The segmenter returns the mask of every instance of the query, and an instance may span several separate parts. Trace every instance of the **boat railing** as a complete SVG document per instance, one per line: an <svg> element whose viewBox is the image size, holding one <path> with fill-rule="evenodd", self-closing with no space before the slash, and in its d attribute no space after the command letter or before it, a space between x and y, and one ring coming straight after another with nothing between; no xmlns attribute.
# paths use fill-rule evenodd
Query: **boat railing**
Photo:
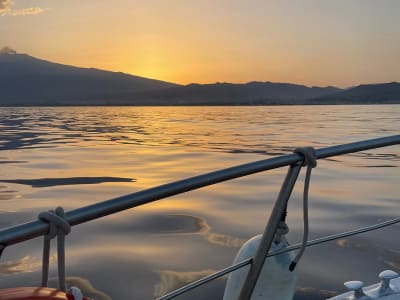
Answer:
<svg viewBox="0 0 400 300"><path fill-rule="evenodd" d="M278 252L269 253L270 248L278 225L284 212L302 166L304 158L301 154L294 153L277 157L266 159L216 171L162 185L87 206L66 212L64 219L73 226L128 209L207 186L245 176L287 166L289 167L277 199L275 203L268 222L263 233L258 251L254 257L223 269L209 276L203 278L158 298L158 300L164 300L171 299L201 285L247 265L251 265L241 293L239 300L249 300L266 257L301 248L300 244L291 246ZM400 135L384 137L323 148L315 150L315 159L321 159L346 154L400 144ZM48 234L49 224L40 220L36 220L27 223L0 230L0 252L9 246ZM332 240L377 229L400 222L400 218L398 218L371 226L314 240L307 242L307 247Z"/></svg>

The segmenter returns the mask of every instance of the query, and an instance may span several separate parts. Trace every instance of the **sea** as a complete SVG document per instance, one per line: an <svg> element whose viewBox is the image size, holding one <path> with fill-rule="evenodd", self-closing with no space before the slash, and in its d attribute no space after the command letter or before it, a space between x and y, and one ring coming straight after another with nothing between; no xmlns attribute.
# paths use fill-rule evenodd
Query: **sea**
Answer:
<svg viewBox="0 0 400 300"><path fill-rule="evenodd" d="M5 228L37 219L39 213L61 206L67 211L219 169L291 153L295 147L308 146L318 148L386 136L400 134L400 105L342 106L133 107L0 107L0 227ZM287 170L280 168L199 189L75 226L66 238L67 284L80 287L88 296L98 300L121 299L152 299L231 264L240 246L247 240L263 231ZM310 239L354 229L399 217L400 211L400 145L323 159L312 172L309 196ZM382 229L308 248L298 266L296 300L324 299L345 291L343 281L360 280L368 284L377 283L379 271L389 269L400 272L400 224ZM43 238L37 238L5 248L0 261L0 288L40 285ZM286 237L291 245L300 242L303 235L302 196L305 170L302 171L289 202L287 221L290 230ZM176 299L222 299L226 276L181 296ZM56 250L53 243L49 286L57 286Z"/></svg>

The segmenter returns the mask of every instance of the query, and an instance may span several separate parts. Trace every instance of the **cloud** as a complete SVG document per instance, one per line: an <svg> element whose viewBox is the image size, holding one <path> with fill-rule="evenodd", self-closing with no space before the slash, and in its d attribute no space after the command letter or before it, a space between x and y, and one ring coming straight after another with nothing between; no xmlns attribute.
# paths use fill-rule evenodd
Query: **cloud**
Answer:
<svg viewBox="0 0 400 300"><path fill-rule="evenodd" d="M47 10L48 10L48 8L32 7L30 8L25 8L16 10L14 9L7 13L9 15L15 16L19 16L34 15L39 14Z"/></svg>
<svg viewBox="0 0 400 300"><path fill-rule="evenodd" d="M0 54L16 54L17 52L13 49L7 46L4 47L0 49Z"/></svg>
<svg viewBox="0 0 400 300"><path fill-rule="evenodd" d="M13 8L14 3L10 0L0 0L0 16L4 16L8 15L13 16L19 16L34 15L39 14L49 9L47 8L34 7L17 9Z"/></svg>
<svg viewBox="0 0 400 300"><path fill-rule="evenodd" d="M11 8L11 1L9 0L0 0L0 13L3 13L9 11Z"/></svg>

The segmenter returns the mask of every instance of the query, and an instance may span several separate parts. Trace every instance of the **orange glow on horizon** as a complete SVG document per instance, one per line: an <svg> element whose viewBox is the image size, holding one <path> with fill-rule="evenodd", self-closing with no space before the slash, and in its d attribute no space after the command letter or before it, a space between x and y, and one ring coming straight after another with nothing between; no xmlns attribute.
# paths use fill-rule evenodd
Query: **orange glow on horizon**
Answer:
<svg viewBox="0 0 400 300"><path fill-rule="evenodd" d="M396 13L400 8L400 2L366 1L361 10L357 1L332 1L328 3L315 1L255 1L250 3L245 1L153 1L149 2L129 1L116 1L110 8L109 1L99 1L95 8L88 2L58 2L42 0L40 13L23 17L9 15L1 17L0 33L2 46L8 46L20 52L47 60L76 66L97 68L183 84L194 83L270 81L322 86L331 85L346 87L363 83L372 83L400 81L400 70L398 56L400 49L400 40L393 37L400 36L400 23Z"/></svg>

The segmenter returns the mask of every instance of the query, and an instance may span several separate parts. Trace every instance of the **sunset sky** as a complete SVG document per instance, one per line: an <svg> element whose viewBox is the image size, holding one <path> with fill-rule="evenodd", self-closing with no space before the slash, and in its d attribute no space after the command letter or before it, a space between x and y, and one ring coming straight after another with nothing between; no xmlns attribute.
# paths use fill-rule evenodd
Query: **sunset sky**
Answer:
<svg viewBox="0 0 400 300"><path fill-rule="evenodd" d="M259 0L150 0L146 1L126 0L67 1L45 0L0 0L0 47L8 46L20 52L51 61L78 66L100 68L185 84L190 83L266 81L299 83L309 85L334 85L344 87L365 83L400 81L400 0L394 0L279 0L275 1Z"/></svg>

